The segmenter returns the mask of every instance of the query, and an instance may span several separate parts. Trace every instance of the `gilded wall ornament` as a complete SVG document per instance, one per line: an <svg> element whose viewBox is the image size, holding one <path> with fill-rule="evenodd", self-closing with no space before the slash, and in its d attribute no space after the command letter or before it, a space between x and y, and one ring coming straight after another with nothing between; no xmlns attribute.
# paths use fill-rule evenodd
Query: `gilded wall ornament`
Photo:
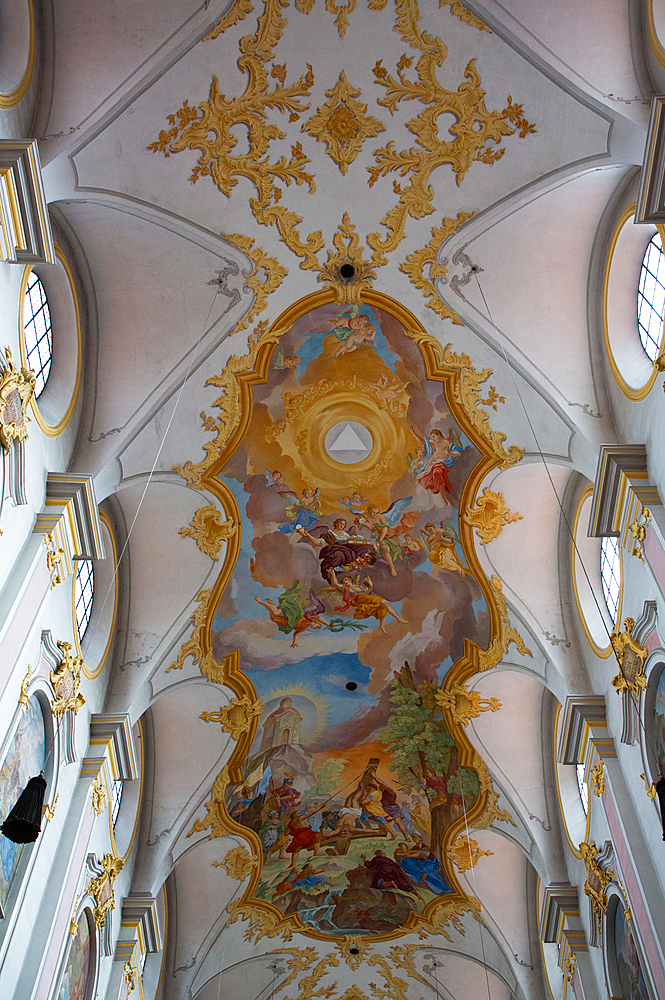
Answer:
<svg viewBox="0 0 665 1000"><path fill-rule="evenodd" d="M123 976L127 989L125 995L127 999L136 988L136 970L130 960L126 961L123 967Z"/></svg>
<svg viewBox="0 0 665 1000"><path fill-rule="evenodd" d="M91 805L98 817L103 812L107 804L106 793L104 783L100 776L97 776L93 781L91 785Z"/></svg>
<svg viewBox="0 0 665 1000"><path fill-rule="evenodd" d="M182 669L187 658L191 656L195 665L198 664L202 673L212 680L216 679L217 673L217 666L211 653L204 656L201 647L201 633L206 621L208 605L211 594L211 589L206 589L199 592L194 600L199 604L192 616L193 629L190 638L183 643L174 661L164 671L169 672L174 669Z"/></svg>
<svg viewBox="0 0 665 1000"><path fill-rule="evenodd" d="M648 648L639 644L631 634L636 622L631 618L625 618L624 623L624 629L621 633L615 628L610 637L613 649L620 667L620 671L611 681L618 694L629 690L638 698L640 691L646 689L647 681L644 671L644 664L648 654Z"/></svg>
<svg viewBox="0 0 665 1000"><path fill-rule="evenodd" d="M215 867L223 867L230 877L238 881L244 881L253 869L257 867L259 863L257 859L250 854L245 847L239 846L228 851L223 860L224 861L214 861L210 864Z"/></svg>
<svg viewBox="0 0 665 1000"><path fill-rule="evenodd" d="M66 712L71 711L76 715L85 702L84 698L79 692L83 662L81 655L71 656L72 644L58 639L57 645L62 655L62 660L55 669L50 671L50 679L54 689L55 696L51 703L52 711L56 717L62 717Z"/></svg>
<svg viewBox="0 0 665 1000"><path fill-rule="evenodd" d="M233 832L235 824L229 818L224 807L225 801L225 791L229 783L228 767L225 765L214 781L210 800L205 803L206 815L204 820L196 820L186 836L190 837L196 832L202 832L211 828L210 838L225 836L228 832Z"/></svg>
<svg viewBox="0 0 665 1000"><path fill-rule="evenodd" d="M114 891L114 884L115 880L124 866L123 858L116 858L109 852L101 860L100 864L103 870L96 878L90 880L86 890L94 897L96 905L93 914L97 928L103 928L106 922L108 911L115 908Z"/></svg>
<svg viewBox="0 0 665 1000"><path fill-rule="evenodd" d="M649 799L653 800L657 794L656 787L655 783L649 784L644 773L642 772L640 776L644 782L646 794L648 795Z"/></svg>
<svg viewBox="0 0 665 1000"><path fill-rule="evenodd" d="M476 506L468 508L463 515L465 522L476 529L480 542L484 545L497 538L505 525L522 519L522 515L516 512L511 512L506 503L502 493L493 491L485 486L481 496L476 499Z"/></svg>
<svg viewBox="0 0 665 1000"><path fill-rule="evenodd" d="M336 84L324 93L328 99L301 127L301 131L309 133L320 142L325 142L327 149L327 155L337 163L343 175L347 173L348 165L355 161L366 139L377 135L386 129L383 123L367 113L367 105L357 100L362 90L351 86L343 69Z"/></svg>
<svg viewBox="0 0 665 1000"><path fill-rule="evenodd" d="M203 41L214 39L231 27L237 23L245 19L254 9L253 4L250 0L236 0L232 8L226 14L222 16L217 24L209 33L204 36Z"/></svg>
<svg viewBox="0 0 665 1000"><path fill-rule="evenodd" d="M247 273L243 272L244 286L255 294L254 301L249 311L235 327L233 332L238 332L246 328L253 321L256 316L266 308L268 295L277 290L281 284L288 271L276 258L268 255L262 248L255 244L255 239L239 234L222 234L224 238L246 254L252 264L252 269Z"/></svg>
<svg viewBox="0 0 665 1000"><path fill-rule="evenodd" d="M589 777L589 785L593 793L597 797L603 795L606 789L605 778L605 767L603 759L599 758L597 762L590 772Z"/></svg>
<svg viewBox="0 0 665 1000"><path fill-rule="evenodd" d="M428 306L442 319L450 319L454 325L463 325L458 315L445 304L439 294L435 283L438 278L444 278L448 272L447 265L437 259L438 251L445 239L456 232L462 225L476 214L475 212L461 212L454 218L444 217L441 227L432 227L430 241L422 248L408 255L405 262L398 266L408 276L410 281L422 292Z"/></svg>
<svg viewBox="0 0 665 1000"><path fill-rule="evenodd" d="M363 935L347 935L337 945L340 953L346 962L353 971L357 971L360 965L372 951L372 947L366 940Z"/></svg>
<svg viewBox="0 0 665 1000"><path fill-rule="evenodd" d="M197 509L189 525L178 530L181 536L194 538L200 550L214 561L219 561L219 552L223 543L235 535L238 525L230 518L225 520L225 515L219 511L213 502L207 506Z"/></svg>
<svg viewBox="0 0 665 1000"><path fill-rule="evenodd" d="M448 6L452 15L457 17L463 22L482 31L491 33L490 29L478 18L473 14L458 0L439 0L439 7Z"/></svg>
<svg viewBox="0 0 665 1000"><path fill-rule="evenodd" d="M484 851L480 849L477 841L462 833L458 838L448 849L448 856L453 862L460 872L465 872L476 866L480 857L493 855L494 852L488 850Z"/></svg>
<svg viewBox="0 0 665 1000"><path fill-rule="evenodd" d="M645 563L644 550L644 542L646 535L646 529L652 516L649 510L646 506L642 505L628 529L630 533L632 541L631 555L639 559L643 564Z"/></svg>
<svg viewBox="0 0 665 1000"><path fill-rule="evenodd" d="M573 984L574 977L577 966L577 959L574 953L570 957L566 959L565 966L565 981L571 985Z"/></svg>
<svg viewBox="0 0 665 1000"><path fill-rule="evenodd" d="M43 544L46 550L46 556L47 568L50 574L50 590L63 582L65 575L65 570L63 566L63 558L66 552L58 546L54 538L53 533L46 533L43 538Z"/></svg>
<svg viewBox="0 0 665 1000"><path fill-rule="evenodd" d="M496 712L502 707L501 701L495 697L488 699L482 698L479 691L469 691L469 685L456 683L450 689L437 691L436 698L441 707L451 713L452 721L456 724L461 724L468 728L470 718L474 718L487 711Z"/></svg>
<svg viewBox="0 0 665 1000"><path fill-rule="evenodd" d="M78 931L78 924L76 918L77 908L78 910L79 895L77 894L74 904L72 914L70 921L68 932L72 937L72 938L76 938Z"/></svg>
<svg viewBox="0 0 665 1000"><path fill-rule="evenodd" d="M29 698L28 691L33 671L31 664L29 664L28 669L21 683L21 687L18 702L21 705L23 714L27 711L29 703Z"/></svg>
<svg viewBox="0 0 665 1000"><path fill-rule="evenodd" d="M590 843L582 842L578 847L586 868L587 876L584 886L584 892L591 900L594 911L600 922L601 914L606 913L608 902L606 891L607 886L615 877L615 873L610 869L604 870L598 865L596 858L599 853L594 841Z"/></svg>
<svg viewBox="0 0 665 1000"><path fill-rule="evenodd" d="M220 707L219 711L211 712L203 712L200 717L205 722L220 722L223 732L231 733L233 739L237 740L242 734L250 731L254 720L262 714L264 706L262 701L252 701L244 694L240 699L234 697L228 705Z"/></svg>
<svg viewBox="0 0 665 1000"><path fill-rule="evenodd" d="M12 441L24 441L28 436L27 423L30 419L27 415L27 408L33 396L36 382L35 372L26 368L18 368L14 365L10 348L5 346L4 353L7 365L0 372L0 444L8 455Z"/></svg>
<svg viewBox="0 0 665 1000"><path fill-rule="evenodd" d="M47 804L43 804L42 809L42 814L48 823L54 818L57 803L59 798L59 793L57 793L52 806Z"/></svg>

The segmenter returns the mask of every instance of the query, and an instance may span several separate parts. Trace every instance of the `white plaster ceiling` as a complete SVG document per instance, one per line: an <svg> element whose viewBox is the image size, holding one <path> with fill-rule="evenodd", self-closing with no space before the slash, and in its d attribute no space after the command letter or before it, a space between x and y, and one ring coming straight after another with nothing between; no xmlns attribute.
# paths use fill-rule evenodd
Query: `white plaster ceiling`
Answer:
<svg viewBox="0 0 665 1000"><path fill-rule="evenodd" d="M88 404L74 467L95 473L99 499L115 492L130 534L130 610L124 657L133 664L115 674L110 699L141 714L151 705L153 754L137 869L138 889L156 891L171 872L165 1000L214 1000L223 968L222 993L259 998L269 989L268 958L249 962L285 944L267 939L250 946L240 921L223 929L223 908L239 885L211 863L230 845L187 835L230 748L228 735L198 718L231 695L203 681L190 659L183 671L164 672L190 630L196 595L216 578L217 566L177 532L209 498L186 488L172 466L201 458L205 435L199 418L219 392L202 384L247 347L247 330L231 334L253 299L239 271L252 265L222 234L243 233L276 257L288 273L259 318L273 321L290 303L320 287L270 227L258 226L248 205L255 189L242 178L227 199L208 178L188 182L198 154L188 151L167 157L146 150L186 98L192 106L207 98L213 73L225 94L241 94L247 77L236 68L239 38L255 30L257 11L214 41L200 42L230 4L178 0L165 5L61 0L55 6L54 86L51 113L41 146L47 195L80 244L94 289L88 320L98 332L97 358L87 363ZM377 273L375 287L402 301L440 340L470 354L478 368L488 366L507 403L491 414L492 424L527 452L527 460L491 481L523 517L479 555L487 569L499 575L534 659L509 657L518 668L481 677L477 685L484 697L498 696L505 707L472 723L531 847L526 849L492 829L473 834L482 848L493 851L466 881L488 914L484 946L477 922L465 919L466 937L452 931L441 996L486 995L485 955L493 998L542 997L539 958L529 927L530 851L555 879L560 861L544 799L543 683L558 692L577 682L570 617L559 574L560 509L517 395L518 387L544 452L558 463L549 469L561 497L573 468L593 476L594 445L613 434L605 388L595 371L589 342L598 336L588 309L590 265L604 209L632 166L641 161L646 111L632 64L625 3L543 5L535 0L485 5L495 33L479 32L430 0L422 0L423 27L444 39L449 55L437 74L445 87L457 89L469 59L476 58L489 107L503 108L509 94L538 130L525 138L506 137L504 157L492 166L475 163L459 186L447 164L431 174L433 215L407 221L405 241ZM307 15L291 5L274 61L286 64L290 82L313 65L312 114L343 70L387 130L366 143L345 177L314 139L273 111L267 117L287 134L270 147L273 159L302 142L317 189L285 187L282 202L303 217L300 234L323 230L326 252L345 210L363 239L395 203L394 174L366 185L373 149L392 140L399 151L415 142L405 123L415 115L413 102L400 105L394 117L377 104L373 68L378 59L391 71L408 46L394 30L394 8L375 11L360 1L341 40L322 1ZM439 252L439 260L461 246L484 270L480 277L494 327L475 283L466 286L463 300L440 284L441 297L465 319L465 327L440 320L396 264L429 241L432 227L463 210L479 214ZM336 973L340 991L377 973L354 975L343 961ZM436 984L412 981L407 996L436 996ZM219 268L229 268L225 295L209 284ZM333 946L297 936L294 945L324 952ZM572 645L548 644L546 632Z"/></svg>

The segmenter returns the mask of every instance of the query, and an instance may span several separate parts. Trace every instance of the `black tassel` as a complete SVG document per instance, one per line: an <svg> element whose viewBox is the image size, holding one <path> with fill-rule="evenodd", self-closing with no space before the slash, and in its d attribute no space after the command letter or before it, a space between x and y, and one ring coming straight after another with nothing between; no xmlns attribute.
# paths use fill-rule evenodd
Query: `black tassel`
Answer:
<svg viewBox="0 0 665 1000"><path fill-rule="evenodd" d="M663 841L665 841L665 778L661 777L656 784L656 792L658 796L661 814L661 818L663 829Z"/></svg>
<svg viewBox="0 0 665 1000"><path fill-rule="evenodd" d="M15 843L30 843L36 841L41 829L42 810L47 783L42 774L30 778L20 797L0 828L3 835Z"/></svg>

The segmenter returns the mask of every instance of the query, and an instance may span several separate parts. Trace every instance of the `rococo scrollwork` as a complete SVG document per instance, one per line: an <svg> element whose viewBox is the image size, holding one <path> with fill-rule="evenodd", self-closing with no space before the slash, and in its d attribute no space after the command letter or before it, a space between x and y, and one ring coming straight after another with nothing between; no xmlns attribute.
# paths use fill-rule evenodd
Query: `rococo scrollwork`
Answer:
<svg viewBox="0 0 665 1000"><path fill-rule="evenodd" d="M33 396L36 382L35 372L26 368L18 368L14 365L10 348L5 346L4 355L7 364L0 371L0 442L5 454L9 453L13 440L22 441L28 437L27 423L30 419L27 415L27 408Z"/></svg>
<svg viewBox="0 0 665 1000"><path fill-rule="evenodd" d="M636 698L647 685L647 681L644 671L644 664L648 654L648 648L642 645L633 637L632 632L636 622L631 618L625 618L623 631L614 630L611 635L611 642L619 667L619 672L612 680L612 684L618 694L629 690Z"/></svg>
<svg viewBox="0 0 665 1000"><path fill-rule="evenodd" d="M57 645L62 655L61 661L50 673L50 679L54 690L55 696L51 704L53 714L57 717L61 717L67 712L73 712L75 716L85 703L85 699L79 691L84 663L82 655L71 655L72 646L69 642L58 640Z"/></svg>
<svg viewBox="0 0 665 1000"><path fill-rule="evenodd" d="M483 577L470 527L462 517L489 471L519 462L523 452L491 428L482 389L492 371L477 371L469 358L444 347L395 301L366 288L355 303L338 303L331 289L315 294L278 318L272 328L258 325L244 357L232 356L222 373L206 383L222 390L205 425L213 435L202 460L177 467L188 485L209 491L243 532L242 549L236 532L228 541L217 582L198 596L192 632L169 669L179 668L189 655L207 677L232 688L232 702L200 717L232 734L237 747L216 780L203 817L196 818L187 836L244 837L247 857L233 850L246 884L243 897L229 905L229 920L246 920L248 940L310 931L337 940L355 935L359 920L366 935L451 933L465 912L478 913L479 902L464 891L457 877L490 854L463 832L515 821L500 803L487 767L467 736L468 721L502 705L470 688L471 675L494 667L514 643L520 655L532 655L511 623L500 579ZM338 662L348 678L376 676L385 693L379 723L369 713L371 701L330 701L330 670ZM428 673L421 660L388 671L393 645L406 633L419 635L435 657ZM465 619L463 641L437 616L437 606ZM248 582L224 597L234 569ZM428 426L418 419L426 398L435 415ZM377 890L386 897L380 914L374 904ZM324 669L317 658L325 650L330 658ZM482 602L483 616L471 609L473 600Z"/></svg>

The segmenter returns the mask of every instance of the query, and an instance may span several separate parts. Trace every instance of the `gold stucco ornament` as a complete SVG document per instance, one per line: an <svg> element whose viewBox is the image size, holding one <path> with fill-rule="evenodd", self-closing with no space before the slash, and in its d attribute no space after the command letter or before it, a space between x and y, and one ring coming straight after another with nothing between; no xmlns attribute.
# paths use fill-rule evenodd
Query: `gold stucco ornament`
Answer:
<svg viewBox="0 0 665 1000"><path fill-rule="evenodd" d="M470 718L478 717L483 712L496 712L501 708L502 702L496 697L488 699L482 698L479 691L469 691L469 685L456 683L451 689L437 691L436 699L443 709L450 712L453 723L468 726Z"/></svg>
<svg viewBox="0 0 665 1000"><path fill-rule="evenodd" d="M103 812L107 804L105 787L102 780L99 776L94 779L91 785L91 805L98 817Z"/></svg>
<svg viewBox="0 0 665 1000"><path fill-rule="evenodd" d="M597 797L603 795L606 789L605 776L605 766L602 757L591 770L589 777L589 785L593 793Z"/></svg>
<svg viewBox="0 0 665 1000"><path fill-rule="evenodd" d="M79 655L71 656L72 644L58 639L57 645L62 655L62 660L55 669L50 671L50 679L54 689L55 696L51 704L53 714L57 717L62 717L66 712L71 711L76 715L85 702L85 698L79 692L83 667L83 658Z"/></svg>
<svg viewBox="0 0 665 1000"><path fill-rule="evenodd" d="M494 852L487 850L481 850L476 840L470 838L463 833L448 849L447 854L460 872L465 872L476 866L480 857L493 855Z"/></svg>
<svg viewBox="0 0 665 1000"><path fill-rule="evenodd" d="M90 880L86 890L94 897L96 905L93 914L97 928L103 928L106 922L108 911L115 908L114 891L114 882L124 866L123 858L116 858L109 852L102 859L100 863L103 870L96 878Z"/></svg>
<svg viewBox="0 0 665 1000"><path fill-rule="evenodd" d="M27 423L30 419L27 415L27 408L34 394L36 379L35 372L26 368L18 368L14 365L10 348L5 346L4 352L7 364L0 374L0 443L6 455L10 451L12 440L23 441L28 437Z"/></svg>
<svg viewBox="0 0 665 1000"><path fill-rule="evenodd" d="M238 846L229 850L222 861L214 861L210 864L215 867L223 867L230 877L238 881L244 881L254 868L258 867L258 860L251 855L244 846Z"/></svg>
<svg viewBox="0 0 665 1000"><path fill-rule="evenodd" d="M200 717L205 723L220 722L223 732L231 733L233 739L237 740L242 734L250 731L254 719L262 714L264 707L263 702L258 700L253 702L244 694L241 699L233 698L227 706L221 706L219 710L214 712L203 712Z"/></svg>
<svg viewBox="0 0 665 1000"><path fill-rule="evenodd" d="M648 648L640 644L631 634L635 624L634 618L625 618L623 631L619 632L616 628L611 635L611 643L621 670L612 680L612 685L619 694L628 690L637 697L647 687L647 681L644 671L644 664L648 654Z"/></svg>
<svg viewBox="0 0 665 1000"><path fill-rule="evenodd" d="M342 174L346 174L349 166L357 157L366 139L377 135L385 130L385 125L375 117L367 114L367 105L357 100L362 90L351 86L343 69L336 84L324 93L328 99L301 127L301 131L309 133L320 142L325 142L327 154L339 165Z"/></svg>
<svg viewBox="0 0 665 1000"><path fill-rule="evenodd" d="M502 493L493 491L485 487L476 502L476 506L467 509L463 514L463 519L470 525L475 528L481 544L485 545L498 537L505 525L522 519L522 515L509 509Z"/></svg>
<svg viewBox="0 0 665 1000"><path fill-rule="evenodd" d="M237 530L237 525L232 518L225 518L224 512L219 511L213 502L205 507L196 510L189 525L180 529L179 534L184 537L193 537L201 551L215 561L218 561L219 553L223 543L233 536Z"/></svg>
<svg viewBox="0 0 665 1000"><path fill-rule="evenodd" d="M605 870L597 863L596 858L600 852L593 840L591 843L583 842L579 844L579 851L586 867L587 875L584 887L584 892L591 900L594 911L600 922L601 914L606 913L608 902L606 891L607 886L615 877L614 871L610 869Z"/></svg>

